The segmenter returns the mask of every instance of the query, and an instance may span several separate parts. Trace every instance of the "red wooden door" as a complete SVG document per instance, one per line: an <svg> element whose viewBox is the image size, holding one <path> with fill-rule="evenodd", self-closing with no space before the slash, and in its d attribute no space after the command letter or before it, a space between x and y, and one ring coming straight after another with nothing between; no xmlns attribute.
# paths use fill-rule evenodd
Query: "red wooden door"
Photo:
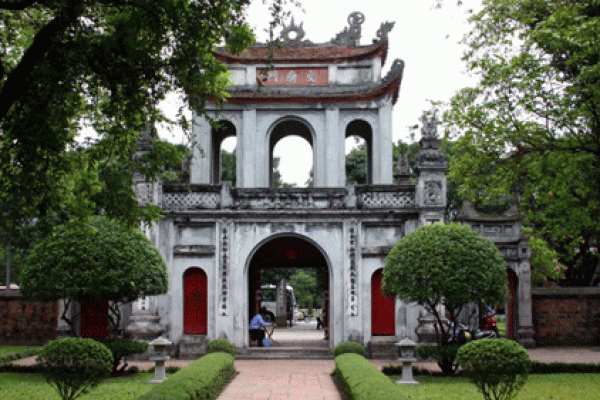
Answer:
<svg viewBox="0 0 600 400"><path fill-rule="evenodd" d="M371 289L371 324L372 336L382 336L395 335L395 300L394 296L383 296L381 289L382 270L378 269L372 276Z"/></svg>
<svg viewBox="0 0 600 400"><path fill-rule="evenodd" d="M186 271L184 275L184 334L207 334L207 277L203 270L196 268L191 268Z"/></svg>
<svg viewBox="0 0 600 400"><path fill-rule="evenodd" d="M104 300L94 299L81 305L81 322L80 326L81 332L81 337L88 338L99 339L108 338L108 302Z"/></svg>

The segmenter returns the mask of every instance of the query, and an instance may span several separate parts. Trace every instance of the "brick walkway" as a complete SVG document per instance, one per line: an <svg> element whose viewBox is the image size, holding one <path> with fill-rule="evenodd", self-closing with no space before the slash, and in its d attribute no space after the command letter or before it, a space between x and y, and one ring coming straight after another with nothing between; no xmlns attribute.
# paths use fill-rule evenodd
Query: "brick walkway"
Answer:
<svg viewBox="0 0 600 400"><path fill-rule="evenodd" d="M336 400L341 398L330 375L335 366L333 360L235 360L235 367L239 374L227 387L218 399L225 400L267 399L272 400Z"/></svg>

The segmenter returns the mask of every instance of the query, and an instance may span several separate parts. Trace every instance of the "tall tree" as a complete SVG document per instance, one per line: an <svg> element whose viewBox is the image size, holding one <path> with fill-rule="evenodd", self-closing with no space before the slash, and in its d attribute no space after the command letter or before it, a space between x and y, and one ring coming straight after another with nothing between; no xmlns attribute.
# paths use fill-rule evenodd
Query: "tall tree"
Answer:
<svg viewBox="0 0 600 400"><path fill-rule="evenodd" d="M212 51L215 46L224 45L232 52L239 52L254 42L254 35L246 23L244 12L250 0L181 1L177 0L111 0L104 2L93 0L69 0L47 1L17 0L0 2L0 186L0 208L4 231L20 225L31 216L42 216L70 204L65 195L79 182L76 177L88 163L91 175L103 160L124 155L132 146L148 120L177 123L187 129L187 122L181 112L172 120L168 120L157 107L167 92L176 91L191 108L202 114L207 99L219 103L224 100L228 77L226 66L214 58ZM95 146L103 151L68 153L77 135L85 128L94 130L101 139ZM289 0L271 0L272 29L282 20L283 6Z"/></svg>
<svg viewBox="0 0 600 400"><path fill-rule="evenodd" d="M473 200L488 201L513 195L517 196L530 224L538 235L559 252L561 260L567 267L565 285L590 285L594 280L599 260L595 249L600 238L600 146L600 55L600 3L596 0L555 1L519 0L485 0L481 11L472 16L473 29L464 41L470 47L464 57L469 71L481 77L478 86L461 90L450 102L450 109L445 116L449 128L448 137L459 137L451 164L451 178L460 184L460 194Z"/></svg>

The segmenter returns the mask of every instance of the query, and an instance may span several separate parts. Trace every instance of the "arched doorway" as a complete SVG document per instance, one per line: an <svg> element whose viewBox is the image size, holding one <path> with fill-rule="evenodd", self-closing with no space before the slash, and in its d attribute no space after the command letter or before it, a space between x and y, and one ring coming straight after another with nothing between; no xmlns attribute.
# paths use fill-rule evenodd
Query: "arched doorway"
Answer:
<svg viewBox="0 0 600 400"><path fill-rule="evenodd" d="M302 339L302 346L315 347L329 346L328 340L331 334L329 321L330 317L329 302L330 284L329 265L322 250L308 238L293 234L284 234L272 237L257 246L250 259L248 271L248 316L249 320L253 317L261 305L273 306L275 304L266 304L276 299L268 298L267 290L274 287L284 279L289 286L300 281L293 277L313 277L315 281L315 289L310 294L312 298L305 297L304 303L300 304L300 310L307 311L310 307L307 301L312 305L316 315L324 324L323 329L317 330L317 320L313 317L309 328L308 321L294 322L292 327L287 326L283 327L279 326L275 330L287 329L286 334L277 338L278 343L284 347L295 341L293 333L296 329L311 330L309 340ZM298 298L298 304L302 301L298 286L293 287ZM277 316L278 309L271 307L266 307ZM267 296L262 296L263 290Z"/></svg>
<svg viewBox="0 0 600 400"><path fill-rule="evenodd" d="M378 269L373 275L371 281L371 330L373 336L391 336L395 335L395 296L384 296L381 289L382 269Z"/></svg>
<svg viewBox="0 0 600 400"><path fill-rule="evenodd" d="M207 334L207 277L204 271L199 268L195 267L187 270L184 274L184 334Z"/></svg>

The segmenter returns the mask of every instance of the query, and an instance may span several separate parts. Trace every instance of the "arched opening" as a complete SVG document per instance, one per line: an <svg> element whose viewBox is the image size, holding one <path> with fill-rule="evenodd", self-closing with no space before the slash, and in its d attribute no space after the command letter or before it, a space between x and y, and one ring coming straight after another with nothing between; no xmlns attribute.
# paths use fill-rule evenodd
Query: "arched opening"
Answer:
<svg viewBox="0 0 600 400"><path fill-rule="evenodd" d="M507 268L507 272L509 295L509 301L507 304L505 312L506 318L506 339L516 340L516 330L518 295L518 279L517 275L511 268Z"/></svg>
<svg viewBox="0 0 600 400"><path fill-rule="evenodd" d="M372 154L373 150L372 140L373 132L370 124L363 120L354 120L347 125L346 130L346 175L349 180L355 181L360 184L372 184L373 180L373 158Z"/></svg>
<svg viewBox="0 0 600 400"><path fill-rule="evenodd" d="M295 119L287 119L278 123L271 132L269 140L269 186L274 187L283 182L290 183L300 187L310 185L310 174L313 164L313 137L309 128L305 123ZM277 172L281 172L282 180L278 180ZM277 163L276 158L279 159L279 166Z"/></svg>
<svg viewBox="0 0 600 400"><path fill-rule="evenodd" d="M308 239L295 235L281 235L269 239L258 247L249 262L248 277L248 316L249 320L256 314L261 306L265 306L276 322L274 338L279 346L288 347L323 348L328 350L330 333L329 284L330 280L328 263L322 251ZM286 309L278 308L281 304L276 297L282 295L282 279L285 280L287 292ZM290 299L290 289L294 299Z"/></svg>
<svg viewBox="0 0 600 400"><path fill-rule="evenodd" d="M222 161L221 150L225 139L236 136L236 128L230 121L222 120L217 122L215 126L211 130L211 136L212 140L211 147L211 181L213 184L217 184L221 182L222 172ZM235 170L235 164L234 166L234 172Z"/></svg>
<svg viewBox="0 0 600 400"><path fill-rule="evenodd" d="M228 136L221 144L221 148L220 152L221 158L220 164L221 170L221 182L230 181L234 187L237 185L237 136Z"/></svg>
<svg viewBox="0 0 600 400"><path fill-rule="evenodd" d="M205 272L201 268L193 267L185 271L183 279L184 307L184 334L207 334L207 277Z"/></svg>
<svg viewBox="0 0 600 400"><path fill-rule="evenodd" d="M382 269L378 269L372 276L371 281L371 331L373 336L391 336L395 335L395 296L384 296L381 289Z"/></svg>

